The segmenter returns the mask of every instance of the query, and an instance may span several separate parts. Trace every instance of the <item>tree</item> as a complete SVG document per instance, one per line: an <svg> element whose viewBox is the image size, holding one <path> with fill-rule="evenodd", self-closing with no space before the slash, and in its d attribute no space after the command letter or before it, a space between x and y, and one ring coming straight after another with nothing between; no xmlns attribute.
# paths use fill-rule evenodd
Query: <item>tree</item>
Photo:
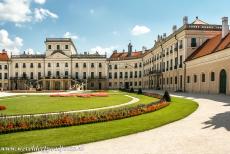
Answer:
<svg viewBox="0 0 230 154"><path fill-rule="evenodd" d="M171 98L169 93L167 92L169 91L165 91L164 96L163 94L163 99L168 102L171 102Z"/></svg>

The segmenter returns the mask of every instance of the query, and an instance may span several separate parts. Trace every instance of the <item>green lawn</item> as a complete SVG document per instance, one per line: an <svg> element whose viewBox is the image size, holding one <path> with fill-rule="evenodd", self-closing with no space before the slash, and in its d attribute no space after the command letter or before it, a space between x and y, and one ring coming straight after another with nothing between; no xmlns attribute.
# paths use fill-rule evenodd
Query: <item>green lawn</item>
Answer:
<svg viewBox="0 0 230 154"><path fill-rule="evenodd" d="M60 146L68 146L75 145L103 140L117 137L135 133L155 128L172 122L183 118L187 116L196 110L199 105L194 101L181 98L173 98L172 102L169 106L155 112L149 113L134 117L118 120L107 122L91 124L76 126L59 128L51 129L30 131L26 132L22 132L10 134L0 135L0 147L9 146L23 147L27 146L47 146L51 147Z"/></svg>
<svg viewBox="0 0 230 154"><path fill-rule="evenodd" d="M0 98L0 105L4 105L8 109L0 111L0 114L8 115L23 114L48 113L46 112L50 112L69 111L76 110L89 109L109 106L127 103L128 102L132 100L132 98L125 96L126 94L141 99L138 103L142 103L144 104L152 102L157 100L157 99L149 97L142 95L132 94L120 92L109 92L109 97L92 97L88 98L72 97L61 97L39 96L19 96Z"/></svg>

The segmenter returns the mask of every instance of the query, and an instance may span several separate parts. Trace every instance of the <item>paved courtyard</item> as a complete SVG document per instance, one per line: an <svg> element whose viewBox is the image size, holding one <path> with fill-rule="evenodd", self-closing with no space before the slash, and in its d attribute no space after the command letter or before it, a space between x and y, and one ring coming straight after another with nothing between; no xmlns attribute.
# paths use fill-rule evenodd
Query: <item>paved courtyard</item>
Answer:
<svg viewBox="0 0 230 154"><path fill-rule="evenodd" d="M199 104L199 108L192 114L186 118L176 122L151 130L135 134L117 138L93 143L85 144L80 146L81 150L77 152L67 152L70 153L93 154L156 154L154 153L161 154L226 154L230 153L230 97L222 95L211 95L191 94L177 93L172 95L174 95L191 99L196 100ZM66 147L65 150L69 150Z"/></svg>

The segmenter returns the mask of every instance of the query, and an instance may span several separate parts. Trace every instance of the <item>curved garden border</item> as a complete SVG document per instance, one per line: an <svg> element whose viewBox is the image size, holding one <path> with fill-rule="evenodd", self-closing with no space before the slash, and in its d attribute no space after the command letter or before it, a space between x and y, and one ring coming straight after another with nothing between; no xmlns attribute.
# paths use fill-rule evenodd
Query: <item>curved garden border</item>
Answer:
<svg viewBox="0 0 230 154"><path fill-rule="evenodd" d="M89 112L80 112L77 114L73 113L69 113L49 114L37 116L17 116L9 118L3 116L0 122L0 134L31 130L42 129L61 127L70 126L80 125L85 124L115 120L122 119L147 113L155 111L165 107L169 105L169 102L167 102L163 99L160 99L159 101L148 104L143 104L135 106L131 106L122 108L111 108L107 110L98 111L96 110ZM134 103L138 100L132 100L131 103Z"/></svg>

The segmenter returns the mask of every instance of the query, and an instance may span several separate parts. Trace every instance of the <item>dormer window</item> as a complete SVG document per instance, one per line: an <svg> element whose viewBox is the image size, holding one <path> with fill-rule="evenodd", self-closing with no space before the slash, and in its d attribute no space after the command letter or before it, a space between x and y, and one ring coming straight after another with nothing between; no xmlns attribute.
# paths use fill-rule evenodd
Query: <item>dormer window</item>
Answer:
<svg viewBox="0 0 230 154"><path fill-rule="evenodd" d="M57 50L60 50L60 45L57 45Z"/></svg>
<svg viewBox="0 0 230 154"><path fill-rule="evenodd" d="M52 47L51 45L48 45L48 46L49 51Z"/></svg>
<svg viewBox="0 0 230 154"><path fill-rule="evenodd" d="M65 45L65 49L69 49L69 46L67 45Z"/></svg>

